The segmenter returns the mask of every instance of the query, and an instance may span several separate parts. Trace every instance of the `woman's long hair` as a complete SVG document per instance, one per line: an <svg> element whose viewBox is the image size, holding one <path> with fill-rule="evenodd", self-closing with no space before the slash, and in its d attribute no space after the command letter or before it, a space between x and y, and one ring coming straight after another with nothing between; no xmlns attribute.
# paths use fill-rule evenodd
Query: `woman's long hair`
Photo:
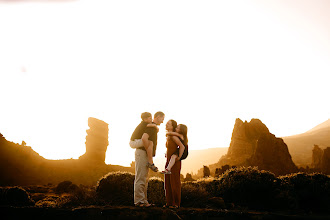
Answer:
<svg viewBox="0 0 330 220"><path fill-rule="evenodd" d="M178 126L176 121L172 119L168 121L171 121L173 129L173 132L175 132L177 127Z"/></svg>
<svg viewBox="0 0 330 220"><path fill-rule="evenodd" d="M185 142L183 143L186 147L188 144L187 130L188 130L186 125L182 124L177 125L180 126L180 131L179 133L183 135L184 140L182 141Z"/></svg>

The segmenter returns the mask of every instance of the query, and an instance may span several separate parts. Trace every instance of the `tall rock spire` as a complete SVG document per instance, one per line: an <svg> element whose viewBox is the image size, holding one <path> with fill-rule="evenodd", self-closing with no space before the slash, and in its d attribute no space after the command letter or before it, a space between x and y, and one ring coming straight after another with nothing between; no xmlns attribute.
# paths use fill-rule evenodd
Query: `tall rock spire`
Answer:
<svg viewBox="0 0 330 220"><path fill-rule="evenodd" d="M108 124L101 120L94 118L90 117L89 119L88 117L88 123L89 129L85 132L87 132L86 140L85 145L86 143L86 153L79 158L83 160L84 160L98 164L103 164L105 163L105 159L107 147L109 143L108 142Z"/></svg>

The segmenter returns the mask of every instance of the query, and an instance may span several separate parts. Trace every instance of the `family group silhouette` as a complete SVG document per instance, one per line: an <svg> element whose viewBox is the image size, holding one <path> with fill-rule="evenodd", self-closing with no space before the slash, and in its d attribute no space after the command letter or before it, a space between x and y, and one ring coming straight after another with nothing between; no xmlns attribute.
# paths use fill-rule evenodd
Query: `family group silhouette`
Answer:
<svg viewBox="0 0 330 220"><path fill-rule="evenodd" d="M135 170L134 193L134 205L140 207L149 207L154 205L148 202L147 197L147 177L150 168L153 172L158 172L158 169L153 162L153 158L155 155L157 147L157 134L159 130L157 126L164 122L165 116L163 112L160 111L155 113L153 119L151 113L147 112L142 113L141 116L142 121L135 129L130 139L130 143L131 148L135 149ZM167 160L165 166L165 168L161 173L165 175L165 189L166 203L165 207L177 208L180 207L181 199L181 183L180 179L181 165L181 161L185 159L188 155L188 149L187 126L183 124L177 124L176 120L171 119L166 124L166 146L167 150L166 155Z"/></svg>

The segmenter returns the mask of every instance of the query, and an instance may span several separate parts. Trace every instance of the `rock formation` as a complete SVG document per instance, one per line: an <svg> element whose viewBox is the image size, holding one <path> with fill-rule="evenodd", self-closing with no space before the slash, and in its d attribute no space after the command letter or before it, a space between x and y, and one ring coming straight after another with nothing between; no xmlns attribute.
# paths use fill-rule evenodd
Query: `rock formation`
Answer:
<svg viewBox="0 0 330 220"><path fill-rule="evenodd" d="M257 141L257 145L255 151L252 156L249 162L250 166L258 166L258 168L264 170L268 170L272 172L277 175L283 175L288 173L292 173L297 171L297 167L293 162L287 146L281 138L276 138L274 134L269 133L267 134L262 134Z"/></svg>
<svg viewBox="0 0 330 220"><path fill-rule="evenodd" d="M108 144L108 124L98 119L90 117L88 120L88 126L91 128L86 131L87 133L86 140L85 145L86 143L86 153L79 158L81 160L89 161L90 162L104 164L105 162L105 157Z"/></svg>
<svg viewBox="0 0 330 220"><path fill-rule="evenodd" d="M203 166L203 177L205 178L210 176L210 170L208 166Z"/></svg>
<svg viewBox="0 0 330 220"><path fill-rule="evenodd" d="M322 165L321 163L323 155L323 151L318 145L314 145L312 157L312 162L311 167L318 170L321 170L321 165Z"/></svg>
<svg viewBox="0 0 330 220"><path fill-rule="evenodd" d="M312 158L312 162L311 166L313 170L313 171L325 173L323 174L330 174L330 147L323 149L317 145L314 145L313 153Z"/></svg>
<svg viewBox="0 0 330 220"><path fill-rule="evenodd" d="M224 165L239 166L257 166L261 169L268 170L278 175L296 172L297 168L293 162L287 146L281 138L276 138L275 135L271 134L266 126L258 119L253 119L249 122L244 122L237 118L235 124L233 131L230 146L226 155L221 158L216 167L220 167Z"/></svg>
<svg viewBox="0 0 330 220"><path fill-rule="evenodd" d="M262 134L269 134L268 128L258 119L252 119L249 124L246 120L243 124L243 121L239 119L236 119L232 135L230 146L227 153L226 158L232 163L228 165L244 165L247 159L249 159L255 151L257 142L259 138Z"/></svg>
<svg viewBox="0 0 330 220"><path fill-rule="evenodd" d="M87 130L86 145L86 153L78 159L54 160L48 160L42 157L29 146L14 143L6 140L0 132L0 186L15 185L36 185L52 183L53 185L63 181L68 180L76 184L93 185L103 176L109 172L116 171L121 171L134 172L134 167L124 167L117 165L107 165L104 163L106 150L108 145L108 124L100 120L93 118L88 118L88 124L90 128Z"/></svg>
<svg viewBox="0 0 330 220"><path fill-rule="evenodd" d="M321 171L325 174L330 174L330 147L327 147L323 152L323 154L321 164Z"/></svg>

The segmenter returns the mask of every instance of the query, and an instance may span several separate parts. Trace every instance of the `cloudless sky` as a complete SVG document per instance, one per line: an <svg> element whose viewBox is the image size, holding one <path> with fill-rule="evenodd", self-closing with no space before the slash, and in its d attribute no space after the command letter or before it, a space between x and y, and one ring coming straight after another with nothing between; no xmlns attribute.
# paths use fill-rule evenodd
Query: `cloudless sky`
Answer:
<svg viewBox="0 0 330 220"><path fill-rule="evenodd" d="M165 123L160 126L157 156L162 158L165 152L165 124L170 118L187 125L190 149L200 149L229 146L232 131L236 118L248 121L252 118L259 118L269 128L270 132L280 137L302 133L329 119L330 27L330 2L326 0L214 1L106 1L78 0L74 1L13 1L0 1L0 131L8 140L19 143L23 140L42 156L48 159L77 158L85 152L85 142L88 117L95 117L109 123L109 142L106 163L128 166L134 159L134 150L130 149L128 143L131 134L140 121L140 114L145 111L153 113L160 110L166 114Z"/></svg>

